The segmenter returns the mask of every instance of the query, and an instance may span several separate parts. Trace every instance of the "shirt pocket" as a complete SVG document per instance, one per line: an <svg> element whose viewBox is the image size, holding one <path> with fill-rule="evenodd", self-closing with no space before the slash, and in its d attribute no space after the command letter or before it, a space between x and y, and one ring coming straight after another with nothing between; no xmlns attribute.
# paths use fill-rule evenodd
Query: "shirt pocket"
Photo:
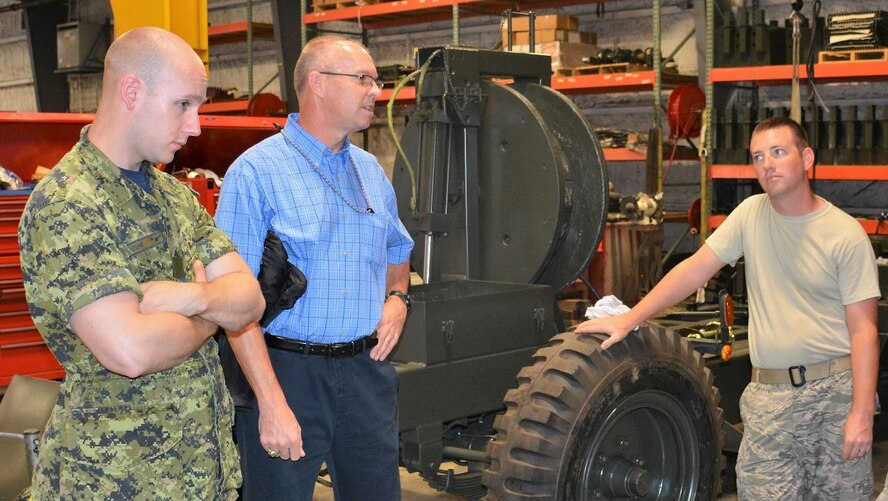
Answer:
<svg viewBox="0 0 888 501"><path fill-rule="evenodd" d="M387 220L385 213L373 213L359 215L362 224L358 225L357 241L364 261L368 263L373 268L387 265Z"/></svg>

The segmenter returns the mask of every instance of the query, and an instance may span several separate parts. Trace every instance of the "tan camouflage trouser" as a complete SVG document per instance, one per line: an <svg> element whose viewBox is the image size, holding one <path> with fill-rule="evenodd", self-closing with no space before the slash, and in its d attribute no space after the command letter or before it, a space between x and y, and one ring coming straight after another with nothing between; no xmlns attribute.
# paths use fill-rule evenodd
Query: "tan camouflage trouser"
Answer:
<svg viewBox="0 0 888 501"><path fill-rule="evenodd" d="M868 500L873 490L872 453L852 461L842 461L843 427L850 409L852 390L851 372L847 371L838 375L808 383L798 389L786 384L777 385L750 383L743 393L740 403L741 415L744 425L744 434L737 461L738 496L740 500Z"/></svg>

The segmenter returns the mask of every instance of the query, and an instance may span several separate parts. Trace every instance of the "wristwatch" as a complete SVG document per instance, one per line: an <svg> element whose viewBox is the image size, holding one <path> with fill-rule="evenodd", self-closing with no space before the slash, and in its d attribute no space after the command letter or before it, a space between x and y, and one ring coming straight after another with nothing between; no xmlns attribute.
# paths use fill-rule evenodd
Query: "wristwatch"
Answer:
<svg viewBox="0 0 888 501"><path fill-rule="evenodd" d="M411 309L411 299L407 293L395 290L391 290L386 297L386 301L390 297L395 296L402 300L406 307L409 313Z"/></svg>

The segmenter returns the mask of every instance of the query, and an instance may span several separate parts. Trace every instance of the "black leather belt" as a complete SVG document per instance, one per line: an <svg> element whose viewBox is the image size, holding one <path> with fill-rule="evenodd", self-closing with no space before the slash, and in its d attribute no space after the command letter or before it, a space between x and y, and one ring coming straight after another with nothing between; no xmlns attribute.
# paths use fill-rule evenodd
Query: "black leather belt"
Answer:
<svg viewBox="0 0 888 501"><path fill-rule="evenodd" d="M378 342L375 333L350 342L325 344L303 342L266 333L264 337L268 347L304 354L323 356L329 358L337 358L350 357L356 355L372 348L377 345Z"/></svg>

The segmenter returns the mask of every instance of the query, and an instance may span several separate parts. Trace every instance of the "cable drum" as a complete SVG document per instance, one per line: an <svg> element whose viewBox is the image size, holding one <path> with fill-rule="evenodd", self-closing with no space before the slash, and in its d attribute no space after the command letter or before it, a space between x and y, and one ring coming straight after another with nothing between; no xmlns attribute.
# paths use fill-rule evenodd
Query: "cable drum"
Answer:
<svg viewBox="0 0 888 501"><path fill-rule="evenodd" d="M585 269L595 256L605 228L608 202L608 184L606 163L598 140L588 122L575 105L564 95L548 87L535 84L515 84L511 86L530 100L544 119L548 128L555 137L566 159L568 171L565 181L567 199L565 203L569 208L565 230L553 244L553 251L549 260L534 283L549 284L557 291L571 284Z"/></svg>
<svg viewBox="0 0 888 501"><path fill-rule="evenodd" d="M399 197L399 211L417 243L411 258L414 269L432 269L430 282L468 274L465 261L477 262L477 274L468 278L497 282L545 284L559 290L573 283L594 256L603 233L607 207L607 172L600 146L589 124L569 99L547 87L525 83L506 85L487 80L480 82L482 98L479 128L461 128L426 117L410 120L400 141L412 164L420 167L418 204L420 212L446 215L447 228L433 228L434 240L426 238L428 231L417 231L416 215L409 210L407 201ZM393 183L397 193L409 193L409 180L400 157L395 164ZM476 182L477 199L463 200L471 195Z"/></svg>

